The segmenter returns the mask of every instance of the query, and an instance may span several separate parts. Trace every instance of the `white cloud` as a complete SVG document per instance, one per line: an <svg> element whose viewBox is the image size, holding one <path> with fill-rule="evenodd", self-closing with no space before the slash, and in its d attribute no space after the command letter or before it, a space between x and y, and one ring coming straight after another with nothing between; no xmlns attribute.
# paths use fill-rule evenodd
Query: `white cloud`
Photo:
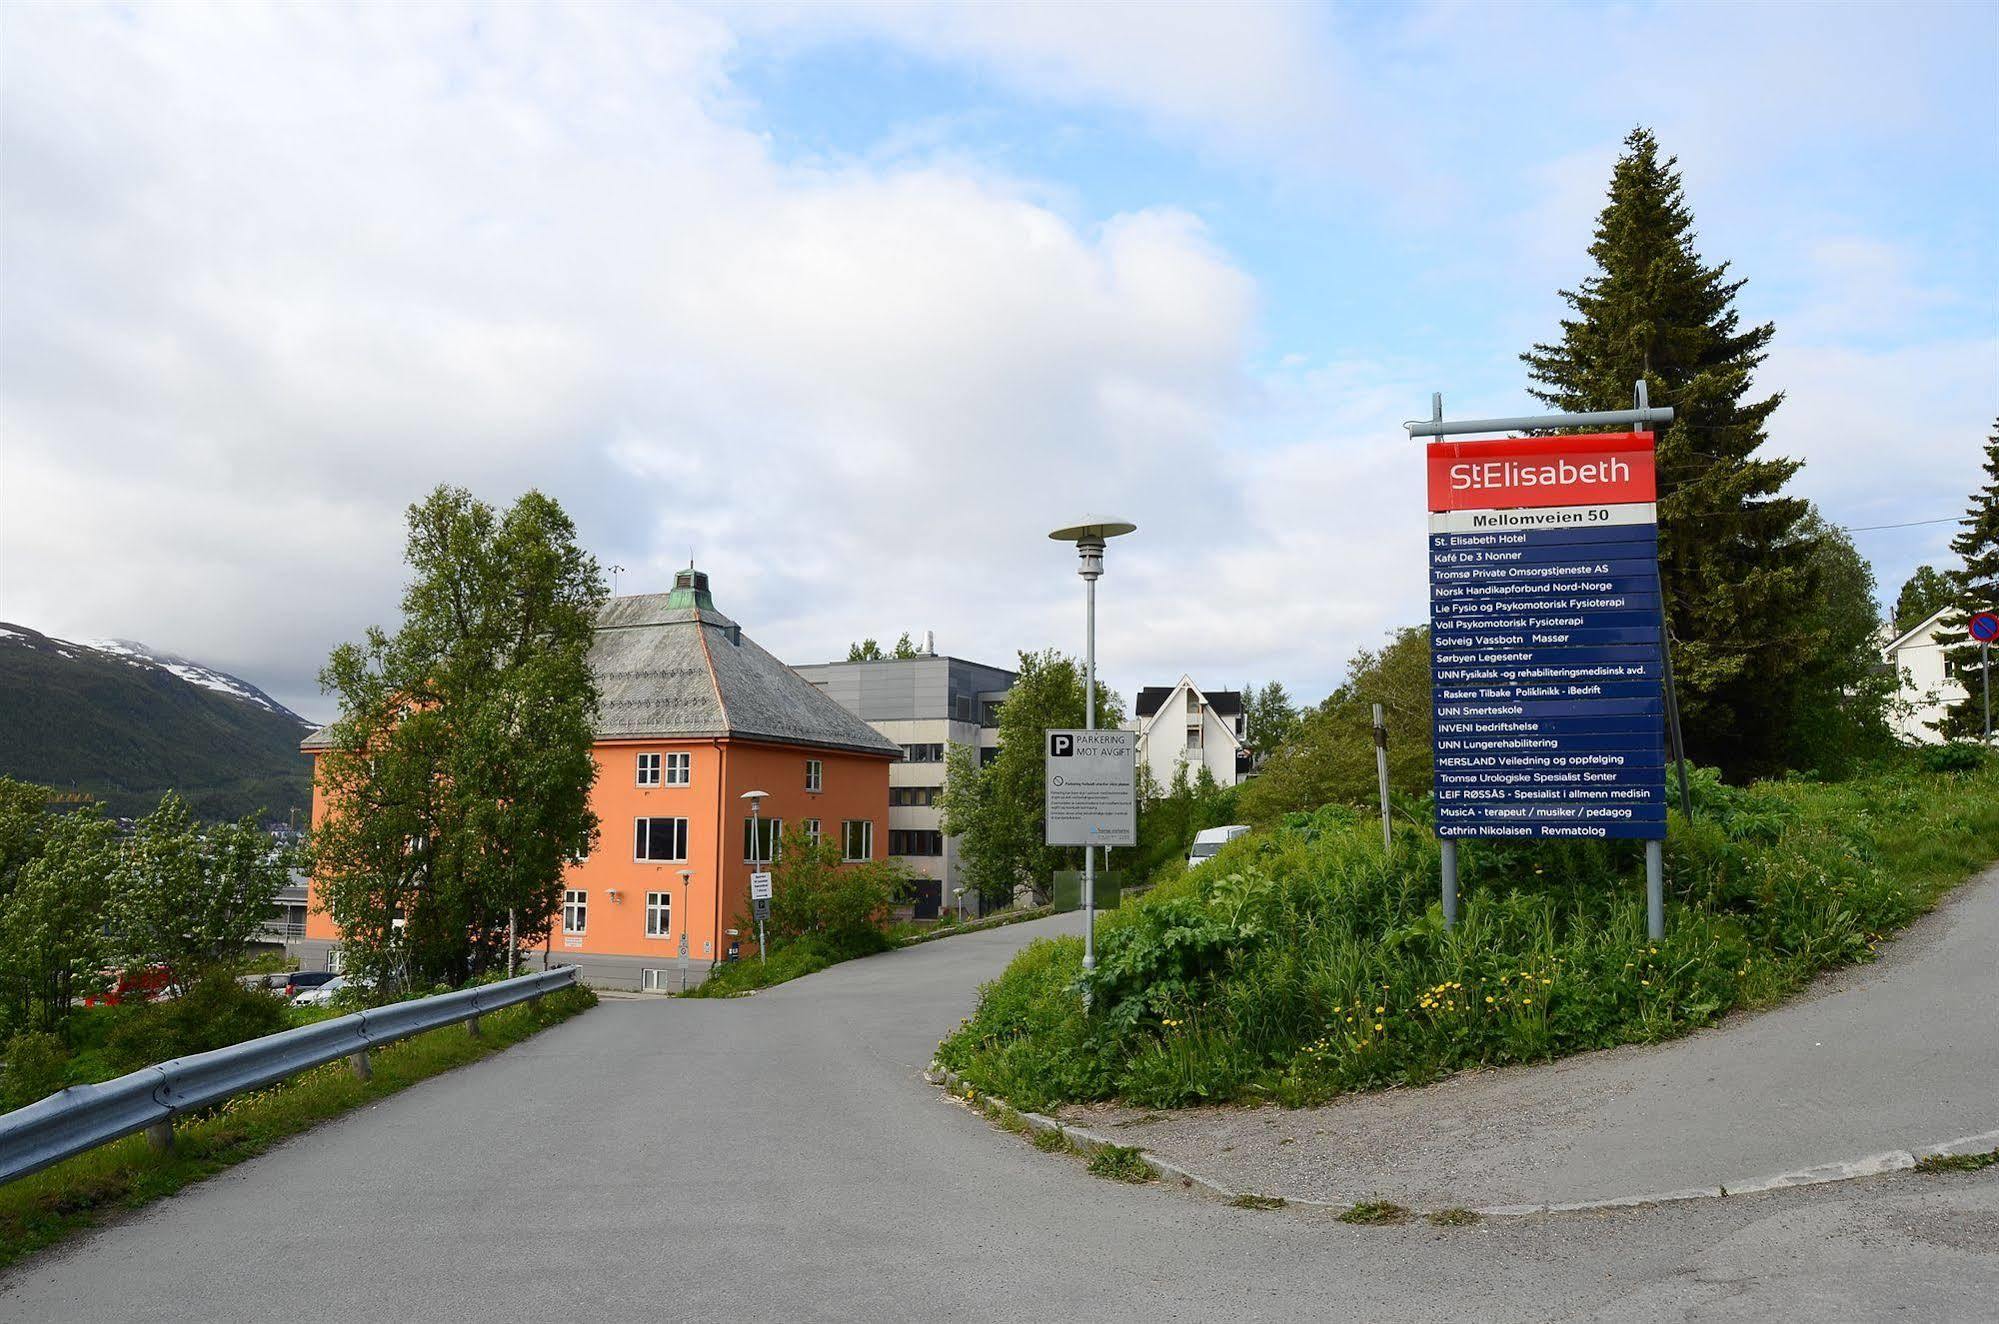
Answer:
<svg viewBox="0 0 1999 1324"><path fill-rule="evenodd" d="M533 483L563 498L628 590L661 584L692 543L727 607L787 656L819 658L861 633L932 625L948 646L1000 661L1067 628L1068 567L1044 527L1108 493L1145 524L1152 555L1189 570L1206 554L1201 522L1185 517L1191 483L1229 487L1220 420L1250 388L1241 370L1255 290L1186 213L1157 208L1079 226L1006 182L959 167L786 169L728 114L718 71L729 41L710 20L666 11L448 14L410 34L368 10L148 11L33 11L12 26L2 95L10 162L0 254L9 291L4 350L6 613L47 629L131 636L243 671L296 703L328 646L393 612L402 505L444 480L502 499Z"/></svg>

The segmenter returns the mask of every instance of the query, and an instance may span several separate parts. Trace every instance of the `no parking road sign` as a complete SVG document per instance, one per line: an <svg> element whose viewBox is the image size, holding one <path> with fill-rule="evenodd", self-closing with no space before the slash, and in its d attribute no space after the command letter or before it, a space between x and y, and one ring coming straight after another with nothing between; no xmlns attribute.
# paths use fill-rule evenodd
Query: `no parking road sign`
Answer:
<svg viewBox="0 0 1999 1324"><path fill-rule="evenodd" d="M1982 643L1990 643L1999 638L1999 615L1992 612L1982 612L1972 616L1967 626L1971 638Z"/></svg>

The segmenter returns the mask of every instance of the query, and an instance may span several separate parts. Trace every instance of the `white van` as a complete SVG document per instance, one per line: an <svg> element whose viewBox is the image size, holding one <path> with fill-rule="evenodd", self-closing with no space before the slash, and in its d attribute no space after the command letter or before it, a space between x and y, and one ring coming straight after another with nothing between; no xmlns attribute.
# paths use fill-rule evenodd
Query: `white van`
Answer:
<svg viewBox="0 0 1999 1324"><path fill-rule="evenodd" d="M1188 856L1187 864L1190 869L1197 867L1219 851L1223 845L1251 831L1249 825L1228 825L1199 831Z"/></svg>

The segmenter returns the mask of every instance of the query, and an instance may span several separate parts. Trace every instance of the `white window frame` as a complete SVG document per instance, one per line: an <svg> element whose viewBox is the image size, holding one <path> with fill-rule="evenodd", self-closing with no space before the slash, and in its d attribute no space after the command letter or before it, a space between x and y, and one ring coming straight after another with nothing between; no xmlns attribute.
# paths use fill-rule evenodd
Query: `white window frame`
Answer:
<svg viewBox="0 0 1999 1324"><path fill-rule="evenodd" d="M647 752L636 755L636 785L640 787L658 787L661 783L662 754L655 752Z"/></svg>
<svg viewBox="0 0 1999 1324"><path fill-rule="evenodd" d="M645 937L664 939L672 937L672 902L671 893L667 891L650 891L646 894L646 920Z"/></svg>
<svg viewBox="0 0 1999 1324"><path fill-rule="evenodd" d="M843 862L866 862L872 860L872 839L873 819L868 819L843 821L843 835L842 844ZM857 855L852 853L851 828L860 827L862 853Z"/></svg>
<svg viewBox="0 0 1999 1324"><path fill-rule="evenodd" d="M563 933L569 936L584 935L587 929L588 889L567 889L565 892L562 915Z"/></svg>
<svg viewBox="0 0 1999 1324"><path fill-rule="evenodd" d="M807 840L815 846L820 842L822 834L821 820L817 818L809 818L801 821L802 830Z"/></svg>
<svg viewBox="0 0 1999 1324"><path fill-rule="evenodd" d="M818 759L807 759L806 763L805 778L805 788L808 793L817 793L823 790L823 761Z"/></svg>
<svg viewBox="0 0 1999 1324"><path fill-rule="evenodd" d="M745 817L745 850L744 863L767 868L781 856L784 819L766 816L755 818ZM762 824L760 831L768 837L769 853L761 860L752 858L752 849L756 842L756 833L750 825L757 822Z"/></svg>
<svg viewBox="0 0 1999 1324"><path fill-rule="evenodd" d="M685 787L691 785L691 752L670 752L665 755L664 764L664 785L671 787Z"/></svg>
<svg viewBox="0 0 1999 1324"><path fill-rule="evenodd" d="M634 818L634 863L686 863L688 851L688 819L684 817L643 815ZM646 849L652 848L654 831L650 825L661 821L677 824L676 828L669 830L674 839L671 845L678 848L678 854L665 857L641 853L640 831L644 832ZM642 830L640 825L646 825Z"/></svg>

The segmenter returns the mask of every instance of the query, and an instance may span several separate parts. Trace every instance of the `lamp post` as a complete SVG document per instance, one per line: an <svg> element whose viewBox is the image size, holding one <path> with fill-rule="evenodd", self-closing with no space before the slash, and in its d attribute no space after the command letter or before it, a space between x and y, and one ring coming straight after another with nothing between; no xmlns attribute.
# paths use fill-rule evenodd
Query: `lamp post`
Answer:
<svg viewBox="0 0 1999 1324"><path fill-rule="evenodd" d="M678 959L680 978L680 992L688 992L690 969L690 949L689 926L691 915L689 904L690 887L693 870L684 868L678 871L683 890L683 898L681 910L681 928L678 947Z"/></svg>
<svg viewBox="0 0 1999 1324"><path fill-rule="evenodd" d="M1075 543L1079 559L1078 574L1086 583L1086 628L1085 669L1086 730L1095 730L1095 620L1096 582L1103 572L1103 558L1107 539L1135 532L1136 525L1131 522L1095 516L1078 524L1058 529L1050 533L1051 540ZM1082 903L1085 919L1085 950L1082 967L1088 972L1094 969L1094 847L1086 845Z"/></svg>
<svg viewBox="0 0 1999 1324"><path fill-rule="evenodd" d="M760 809L761 801L768 796L766 791L752 790L742 794L741 798L750 802L751 810L751 833L750 850L752 873L761 872L761 848ZM758 910L757 921L760 965L768 962L765 947L765 923L762 913Z"/></svg>

